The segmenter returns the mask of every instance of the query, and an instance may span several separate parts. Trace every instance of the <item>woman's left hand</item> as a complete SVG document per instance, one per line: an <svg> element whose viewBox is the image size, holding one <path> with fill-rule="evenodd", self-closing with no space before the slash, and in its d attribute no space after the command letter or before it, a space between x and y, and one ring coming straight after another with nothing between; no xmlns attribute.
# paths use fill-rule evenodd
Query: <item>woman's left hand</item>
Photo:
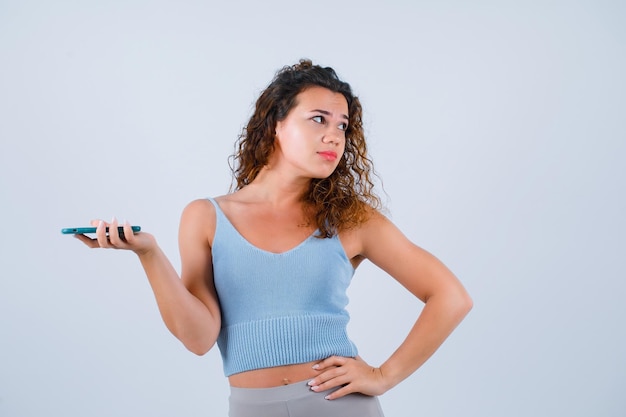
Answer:
<svg viewBox="0 0 626 417"><path fill-rule="evenodd" d="M324 398L331 400L339 398L351 393L360 393L371 396L381 395L389 389L380 368L376 368L369 365L359 357L353 358L337 356L332 356L315 364L313 368L320 372L317 376L308 383L312 390L316 392L322 392L337 387L341 387Z"/></svg>

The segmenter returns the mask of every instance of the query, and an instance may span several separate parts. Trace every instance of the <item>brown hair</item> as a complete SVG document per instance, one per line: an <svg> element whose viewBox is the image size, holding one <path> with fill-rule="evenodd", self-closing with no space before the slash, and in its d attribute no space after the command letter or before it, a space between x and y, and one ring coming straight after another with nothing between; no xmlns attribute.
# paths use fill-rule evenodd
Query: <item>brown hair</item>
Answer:
<svg viewBox="0 0 626 417"><path fill-rule="evenodd" d="M303 197L303 201L313 215L320 237L331 237L340 231L355 227L365 222L373 210L381 209L381 200L373 191L373 163L368 157L362 121L362 109L359 99L353 95L350 85L340 80L332 68L313 65L311 61L302 59L298 64L285 67L278 71L270 84L261 94L256 103L254 112L235 145L237 151L231 157L235 164L231 166L236 184L235 190L239 190L252 182L267 163L274 149L275 130L277 122L285 119L290 111L296 104L296 96L309 87L320 86L342 95L347 99L349 120L346 132L345 151L336 169L329 177L321 179L311 179L309 189Z"/></svg>

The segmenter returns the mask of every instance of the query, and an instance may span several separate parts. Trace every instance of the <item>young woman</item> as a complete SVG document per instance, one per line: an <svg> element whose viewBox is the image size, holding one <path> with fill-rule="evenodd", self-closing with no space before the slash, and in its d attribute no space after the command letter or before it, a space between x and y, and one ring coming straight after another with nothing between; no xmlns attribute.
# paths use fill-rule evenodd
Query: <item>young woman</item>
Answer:
<svg viewBox="0 0 626 417"><path fill-rule="evenodd" d="M283 68L257 100L255 111L240 138L234 159L235 191L227 195L190 202L181 215L179 242L182 266L180 278L150 233L133 234L128 223L123 224L126 238L105 234L105 226L118 227L117 221L97 221L96 239L78 236L87 246L133 250L138 255L153 289L162 317L169 330L191 351L201 356L218 343L231 388L230 417L383 416L377 397L392 388L418 369L434 352L471 309L472 301L456 277L436 258L411 242L380 212L380 201L372 191L372 166L367 154L361 118L361 105L348 84L339 80L333 69L315 65L303 59L296 65ZM392 355L380 366L372 366L363 361L345 332L348 319L346 290L356 268L366 258L390 275L426 304L407 337Z"/></svg>

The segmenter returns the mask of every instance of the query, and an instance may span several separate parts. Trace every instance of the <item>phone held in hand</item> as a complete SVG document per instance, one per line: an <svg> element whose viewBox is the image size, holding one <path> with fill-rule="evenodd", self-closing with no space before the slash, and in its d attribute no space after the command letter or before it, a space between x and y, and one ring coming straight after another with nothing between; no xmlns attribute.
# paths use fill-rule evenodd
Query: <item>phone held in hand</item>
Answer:
<svg viewBox="0 0 626 417"><path fill-rule="evenodd" d="M64 228L60 231L64 234L87 234L96 232L96 227L74 227L72 228ZM131 226L133 233L137 233L141 230L141 226ZM123 226L118 226L118 233L122 238L124 235L124 231ZM109 227L106 227L106 232L108 236L109 233Z"/></svg>

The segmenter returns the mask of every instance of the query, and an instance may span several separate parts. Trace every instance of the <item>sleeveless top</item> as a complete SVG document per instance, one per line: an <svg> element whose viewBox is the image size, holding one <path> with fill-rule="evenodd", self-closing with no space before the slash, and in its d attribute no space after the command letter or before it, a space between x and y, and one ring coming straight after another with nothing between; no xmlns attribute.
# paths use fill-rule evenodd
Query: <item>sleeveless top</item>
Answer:
<svg viewBox="0 0 626 417"><path fill-rule="evenodd" d="M356 347L347 336L348 313L345 308L348 302L346 291L355 272L337 236L330 238L318 238L312 235L295 247L282 253L273 253L257 248L245 239L234 227L214 199L209 198L216 210L216 226L212 249L213 275L221 310L222 325L217 343L223 360L224 372L226 376L250 370L319 360L334 355L349 357L358 356Z"/></svg>

